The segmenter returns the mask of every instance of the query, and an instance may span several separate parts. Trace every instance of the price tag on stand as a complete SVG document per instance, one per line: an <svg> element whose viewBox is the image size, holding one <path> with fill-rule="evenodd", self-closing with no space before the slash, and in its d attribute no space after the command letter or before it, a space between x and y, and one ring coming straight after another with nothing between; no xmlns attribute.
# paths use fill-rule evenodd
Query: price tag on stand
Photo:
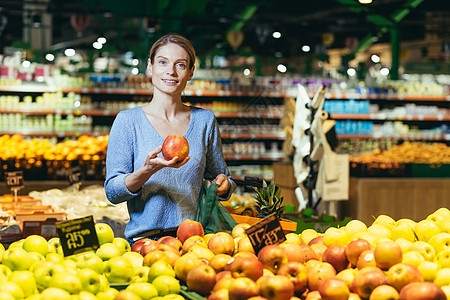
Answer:
<svg viewBox="0 0 450 300"><path fill-rule="evenodd" d="M60 239L63 250L64 256L68 256L81 253L92 250L95 250L99 248L99 244L97 236L95 229L95 224L92 216L87 216L89 217L85 217L56 223L56 227L58 235Z"/></svg>
<svg viewBox="0 0 450 300"><path fill-rule="evenodd" d="M76 166L71 168L66 171L67 178L71 186L72 185L81 185L82 177L81 168L80 166Z"/></svg>
<svg viewBox="0 0 450 300"><path fill-rule="evenodd" d="M13 193L14 197L15 206L17 206L17 201L18 201L17 197L18 191L24 187L23 171L16 171L12 172L6 172L6 183L7 185Z"/></svg>
<svg viewBox="0 0 450 300"><path fill-rule="evenodd" d="M274 244L278 244L286 240L284 232L281 226L279 221L274 213L263 219L245 230L246 234L247 234L254 249L256 254L261 250L264 246Z"/></svg>

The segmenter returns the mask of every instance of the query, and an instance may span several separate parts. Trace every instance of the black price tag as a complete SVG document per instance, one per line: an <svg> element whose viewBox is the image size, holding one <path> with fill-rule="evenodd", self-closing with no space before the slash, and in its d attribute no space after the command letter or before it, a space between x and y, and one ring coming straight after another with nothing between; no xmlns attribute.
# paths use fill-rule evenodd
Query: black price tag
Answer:
<svg viewBox="0 0 450 300"><path fill-rule="evenodd" d="M255 251L257 254L264 246L274 244L278 244L286 240L284 232L275 214L272 214L267 217L256 223L250 227L245 230Z"/></svg>
<svg viewBox="0 0 450 300"><path fill-rule="evenodd" d="M97 236L95 229L95 224L92 216L87 216L89 217L85 217L56 223L57 232L60 239L63 250L64 256L68 256L92 250L95 250L99 248L99 244Z"/></svg>
<svg viewBox="0 0 450 300"><path fill-rule="evenodd" d="M67 173L68 182L69 180L70 185L76 184L81 182L82 178L82 175L80 166L76 166L67 170L66 175Z"/></svg>
<svg viewBox="0 0 450 300"><path fill-rule="evenodd" d="M12 172L6 172L6 182L8 187L12 190L16 190L20 189L24 187L23 172L24 171L16 171Z"/></svg>

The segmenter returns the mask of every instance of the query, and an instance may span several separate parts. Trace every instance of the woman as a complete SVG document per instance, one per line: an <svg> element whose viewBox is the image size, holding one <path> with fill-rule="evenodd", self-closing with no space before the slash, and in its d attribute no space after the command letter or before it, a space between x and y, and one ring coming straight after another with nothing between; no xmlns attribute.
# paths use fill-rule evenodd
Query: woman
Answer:
<svg viewBox="0 0 450 300"><path fill-rule="evenodd" d="M176 228L184 219L194 219L199 193L204 179L210 180L219 185L216 193L222 201L229 198L235 187L223 157L219 128L213 113L204 109L188 106L182 103L182 93L187 83L193 76L195 60L195 51L191 43L183 37L175 34L170 34L159 38L151 48L148 63L148 69L154 89L152 100L143 106L126 110L119 113L114 121L110 133L107 153L105 191L110 202L115 204L127 201L130 220L125 229L125 236L131 244L138 239L146 237L156 239L165 235L176 235ZM184 135L189 143L190 155L178 163L176 157L168 161L161 156L161 146L165 138L170 134Z"/></svg>

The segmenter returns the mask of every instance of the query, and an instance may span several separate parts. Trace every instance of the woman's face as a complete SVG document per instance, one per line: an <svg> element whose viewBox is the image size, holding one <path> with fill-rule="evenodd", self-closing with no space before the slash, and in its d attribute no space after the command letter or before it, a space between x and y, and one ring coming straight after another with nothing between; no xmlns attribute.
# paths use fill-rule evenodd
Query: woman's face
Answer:
<svg viewBox="0 0 450 300"><path fill-rule="evenodd" d="M180 94L184 89L188 81L192 78L194 67L189 70L189 55L184 49L176 44L171 43L159 48L156 53L153 64L149 61L148 68L154 88L164 93L173 95Z"/></svg>

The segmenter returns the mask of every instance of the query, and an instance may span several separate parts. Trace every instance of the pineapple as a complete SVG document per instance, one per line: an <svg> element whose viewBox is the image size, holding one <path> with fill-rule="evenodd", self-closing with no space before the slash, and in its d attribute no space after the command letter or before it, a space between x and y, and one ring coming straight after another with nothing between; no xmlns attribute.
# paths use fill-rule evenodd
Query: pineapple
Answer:
<svg viewBox="0 0 450 300"><path fill-rule="evenodd" d="M275 186L273 179L268 186L264 179L261 188L253 187L254 191L256 192L255 199L255 208L258 213L257 217L263 218L275 213L276 217L280 220L282 214L284 211L284 206L282 206L283 199L280 195L281 191L279 187Z"/></svg>

